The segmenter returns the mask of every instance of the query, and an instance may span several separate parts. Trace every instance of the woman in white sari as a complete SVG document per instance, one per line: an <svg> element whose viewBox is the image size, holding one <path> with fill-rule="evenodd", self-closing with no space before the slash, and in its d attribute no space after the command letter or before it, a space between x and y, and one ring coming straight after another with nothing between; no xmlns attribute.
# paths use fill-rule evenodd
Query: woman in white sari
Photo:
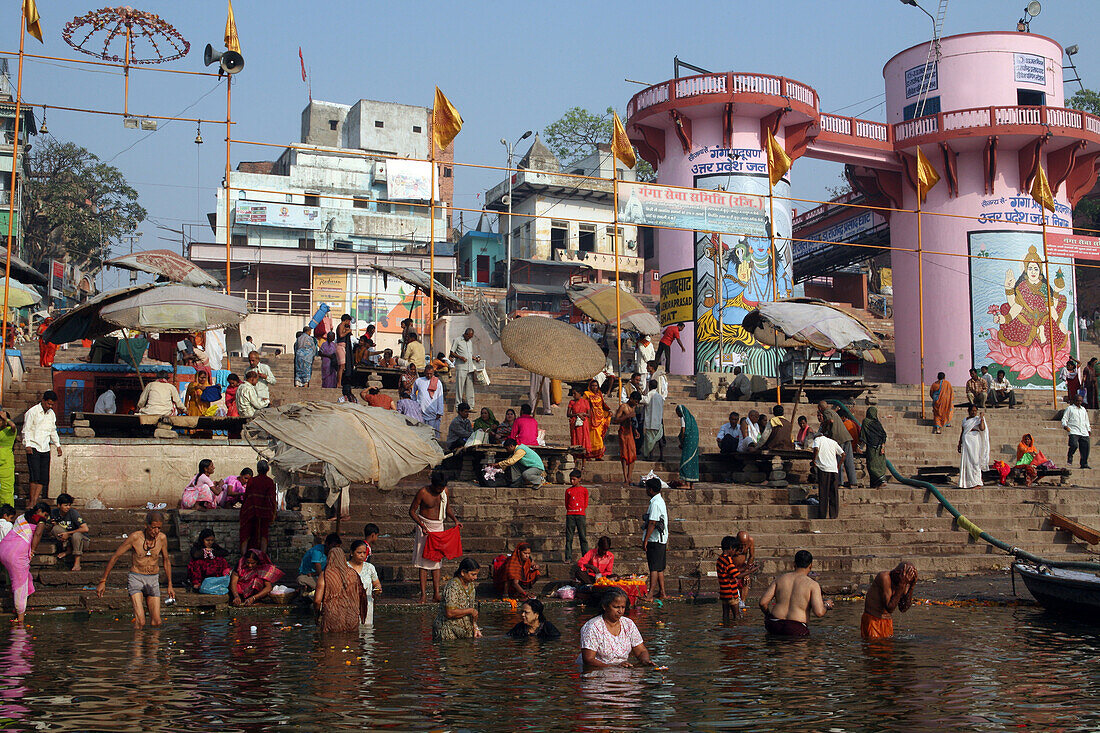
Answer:
<svg viewBox="0 0 1100 733"><path fill-rule="evenodd" d="M968 416L963 422L957 451L961 454L959 488L979 488L983 486L982 471L989 467L990 452L988 430L984 415L976 406L971 405L968 409Z"/></svg>

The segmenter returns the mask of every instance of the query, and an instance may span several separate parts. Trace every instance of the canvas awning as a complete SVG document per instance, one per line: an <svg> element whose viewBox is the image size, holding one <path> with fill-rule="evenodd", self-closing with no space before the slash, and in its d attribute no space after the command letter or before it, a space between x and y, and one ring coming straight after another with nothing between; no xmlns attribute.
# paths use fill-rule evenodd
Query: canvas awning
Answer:
<svg viewBox="0 0 1100 733"><path fill-rule="evenodd" d="M387 286L387 278L391 276L411 285L428 294L432 281L428 273L422 270L402 267L391 267L372 264L368 266L383 274L383 284ZM434 296L445 308L462 313L470 312L468 306L452 291L436 280L434 284Z"/></svg>

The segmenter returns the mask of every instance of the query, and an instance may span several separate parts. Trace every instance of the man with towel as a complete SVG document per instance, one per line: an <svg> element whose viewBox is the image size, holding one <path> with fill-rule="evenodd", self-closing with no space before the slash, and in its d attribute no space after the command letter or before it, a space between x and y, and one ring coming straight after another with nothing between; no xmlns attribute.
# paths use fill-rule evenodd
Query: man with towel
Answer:
<svg viewBox="0 0 1100 733"><path fill-rule="evenodd" d="M442 560L429 561L423 557L429 534L443 532L445 519L449 519L456 527L460 526L449 503L446 474L441 470L437 469L432 472L429 486L420 489L414 498L409 510L409 515L415 524L413 565L418 569L420 590L419 603L426 603L426 589L428 573L431 572L433 588L433 602L439 602L440 598L441 570Z"/></svg>
<svg viewBox="0 0 1100 733"><path fill-rule="evenodd" d="M424 368L423 376L417 379L414 384L414 399L418 402L423 418L423 422L434 427L437 440L441 437L441 419L445 408L444 403L444 392L442 382L436 377L433 366L429 365Z"/></svg>

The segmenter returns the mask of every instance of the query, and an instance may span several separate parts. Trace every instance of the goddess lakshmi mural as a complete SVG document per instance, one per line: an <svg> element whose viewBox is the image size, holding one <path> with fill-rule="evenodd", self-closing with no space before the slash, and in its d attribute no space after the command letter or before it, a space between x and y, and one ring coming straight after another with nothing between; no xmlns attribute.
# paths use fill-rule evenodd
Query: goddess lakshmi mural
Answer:
<svg viewBox="0 0 1100 733"><path fill-rule="evenodd" d="M970 232L972 321L975 330L974 353L976 365L988 364L992 373L1003 367L1010 381L1022 387L1048 387L1058 367L1064 364L1074 350L1076 334L1071 326L1074 322L1075 301L1072 285L1074 281L1071 261L1052 258L1047 266L1038 252L1042 245L1041 232ZM1009 258L1020 257L1019 264L1004 270L1005 262L991 257ZM1053 282L1046 280L1049 267Z"/></svg>

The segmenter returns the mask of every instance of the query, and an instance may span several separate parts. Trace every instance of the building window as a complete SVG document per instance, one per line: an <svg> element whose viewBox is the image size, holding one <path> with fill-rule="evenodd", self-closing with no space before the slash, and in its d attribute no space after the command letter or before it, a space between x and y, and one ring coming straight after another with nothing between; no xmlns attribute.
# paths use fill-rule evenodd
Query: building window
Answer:
<svg viewBox="0 0 1100 733"><path fill-rule="evenodd" d="M365 209L370 208L370 199L357 197L353 199L353 207L356 208Z"/></svg>
<svg viewBox="0 0 1100 733"><path fill-rule="evenodd" d="M450 167L444 167L443 170L443 176L444 178L448 178L452 177L452 168Z"/></svg>
<svg viewBox="0 0 1100 733"><path fill-rule="evenodd" d="M1017 89L1017 103L1021 106L1044 106L1046 103L1046 93L1040 90L1022 89Z"/></svg>
<svg viewBox="0 0 1100 733"><path fill-rule="evenodd" d="M319 206L319 201L320 197L319 194L307 193L304 196L304 204L307 206Z"/></svg>
<svg viewBox="0 0 1100 733"><path fill-rule="evenodd" d="M412 128L413 133L417 133L417 134L421 133L422 129L420 125L414 125Z"/></svg>
<svg viewBox="0 0 1100 733"><path fill-rule="evenodd" d="M568 223L561 221L552 221L550 235L551 249L568 249Z"/></svg>
<svg viewBox="0 0 1100 733"><path fill-rule="evenodd" d="M920 116L927 116L937 114L941 111L940 100L940 96L926 98ZM917 115L918 102L914 102L903 109L903 119L906 120L914 119Z"/></svg>
<svg viewBox="0 0 1100 733"><path fill-rule="evenodd" d="M338 126L338 120L329 120L329 124L330 130L334 131L337 130Z"/></svg>
<svg viewBox="0 0 1100 733"><path fill-rule="evenodd" d="M316 244L314 238L298 238L298 245L300 249L315 249Z"/></svg>
<svg viewBox="0 0 1100 733"><path fill-rule="evenodd" d="M382 121L375 121L375 124L374 122L376 128L383 128L384 126L384 122Z"/></svg>
<svg viewBox="0 0 1100 733"><path fill-rule="evenodd" d="M618 239L618 243L620 254L628 254L625 250L626 245L622 226L617 229L611 225L605 227L605 234L607 241L609 251L614 252L616 244L615 237L617 230Z"/></svg>
<svg viewBox="0 0 1100 733"><path fill-rule="evenodd" d="M579 224L579 234L578 249L583 252L596 252L596 229L594 225L588 224Z"/></svg>
<svg viewBox="0 0 1100 733"><path fill-rule="evenodd" d="M247 235L239 234L233 234L231 237L231 246L248 246L248 240Z"/></svg>

